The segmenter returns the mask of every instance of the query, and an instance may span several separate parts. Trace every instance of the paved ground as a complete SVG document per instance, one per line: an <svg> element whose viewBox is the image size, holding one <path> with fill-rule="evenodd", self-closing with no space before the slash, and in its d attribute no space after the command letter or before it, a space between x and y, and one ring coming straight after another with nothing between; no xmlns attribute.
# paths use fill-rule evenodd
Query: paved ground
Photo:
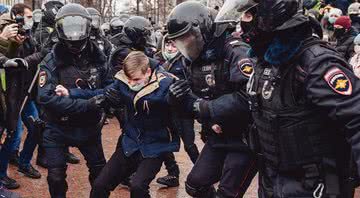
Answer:
<svg viewBox="0 0 360 198"><path fill-rule="evenodd" d="M153 198L185 198L189 197L184 190L184 182L189 171L191 170L192 164L190 160L182 148L181 151L175 155L176 157L181 169L180 186L176 188L165 188L155 182L151 183L151 194ZM11 166L9 170L9 174L20 183L21 187L16 191L26 198L45 198L50 197L48 190L46 179L47 172L46 170L36 166L42 173L42 178L37 180L30 179L25 177L20 173L16 171L16 168ZM79 165L70 165L67 172L68 176L67 181L68 181L69 189L67 196L70 198L86 198L89 196L90 186L87 179L88 175L83 157ZM111 120L109 125L105 125L103 132L103 143L106 156L108 160L115 148L120 131L116 120ZM118 187L111 195L112 198L124 198L129 197L129 193L126 188ZM257 188L255 178L253 183L244 198L256 198L256 190ZM196 140L199 147L201 149L203 145L198 136ZM163 169L157 176L164 176L167 173ZM81 156L78 150L74 148L72 150L77 156ZM360 198L360 192L355 197Z"/></svg>

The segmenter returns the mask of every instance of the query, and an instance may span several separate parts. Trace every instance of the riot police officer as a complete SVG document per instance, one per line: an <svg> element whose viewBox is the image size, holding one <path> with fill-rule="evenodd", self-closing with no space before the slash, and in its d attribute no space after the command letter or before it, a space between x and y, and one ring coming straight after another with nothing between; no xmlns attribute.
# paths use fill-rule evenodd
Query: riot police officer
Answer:
<svg viewBox="0 0 360 198"><path fill-rule="evenodd" d="M54 30L55 21L55 17L60 8L64 5L64 4L59 1L49 1L42 6L42 17L34 36L40 50L42 48L45 46L50 50L52 47L58 40L56 36L56 32Z"/></svg>
<svg viewBox="0 0 360 198"><path fill-rule="evenodd" d="M207 108L205 112L198 110L203 108L204 101L220 98L227 94L244 93L247 81L253 70L253 61L247 57L248 45L238 39L231 37L226 26L214 26L213 17L209 9L200 3L188 1L178 5L171 12L167 22L168 38L173 40L177 48L192 64L187 65L188 77L193 93L183 96L188 89L186 81L177 81L170 88L172 94L176 100L192 101L188 111L193 111L202 124L202 135L207 140L196 163L187 178L185 187L188 194L194 197L213 197L215 193L212 185L220 181L216 196L223 197L240 197L244 194L256 172L254 156L249 151L242 139L250 123L250 113L245 113L239 118L232 117L214 126L206 114L215 112L224 104L216 104ZM248 108L248 104L244 103L244 109ZM217 129L221 127L223 133Z"/></svg>
<svg viewBox="0 0 360 198"><path fill-rule="evenodd" d="M34 36L37 44L38 49L50 51L54 45L58 42L58 37L56 31L54 31L55 25L55 17L57 13L64 4L59 1L49 1L43 5L42 10L42 16L41 21L37 28ZM36 160L37 165L41 166L45 168L47 167L47 163L44 157L44 151L41 142L40 143L38 149L37 162ZM69 152L69 149L66 149L66 154L67 162L74 164L78 164L81 160L73 154Z"/></svg>
<svg viewBox="0 0 360 198"><path fill-rule="evenodd" d="M272 197L353 197L354 187L351 165L351 157L356 162L358 175L360 168L360 142L359 138L360 130L359 124L360 117L358 109L360 94L359 86L360 82L349 68L348 64L336 50L312 35L313 31L308 17L303 14L301 1L293 0L288 1L280 0L274 0L266 1L260 0L257 5L257 14L253 20L254 28L244 30L251 32L251 53L259 58L248 86L248 91L254 123L254 127L250 134L251 148L258 153L260 167L259 182L259 198ZM227 2L219 13L217 22L232 21L243 14L244 5L255 6L252 1L240 1L238 2ZM246 103L245 99L240 97L232 103L223 105L223 111L217 113L213 118L218 118L228 115L225 110L237 108L235 102ZM230 114L240 114L244 111L239 107L238 111L231 110ZM235 13L239 11L237 16L231 16L226 13Z"/></svg>
<svg viewBox="0 0 360 198"><path fill-rule="evenodd" d="M115 48L115 50L110 57L109 64L112 71L113 77L119 70L120 72L122 62L129 53L134 50L142 51L149 57L153 57L154 51L152 47L154 47L154 42L151 36L153 29L151 24L149 20L148 20L143 17L137 16L133 16L128 19L124 25L124 29L121 33L116 35L116 42L112 42Z"/></svg>
<svg viewBox="0 0 360 198"><path fill-rule="evenodd" d="M47 122L43 136L43 142L45 149L45 156L48 162L48 179L49 190L52 197L65 197L67 189L66 176L66 170L67 168L64 148L68 146L74 146L78 148L87 162L90 183L92 183L105 164L105 159L101 142L101 129L104 118L104 113L96 107L96 98L91 98L97 90L103 87L107 78L106 59L102 52L94 43L89 41L91 25L91 17L85 8L78 4L67 4L56 14L56 31L58 35L59 41L54 47L51 53L47 55L40 65L41 71L39 75L38 88L38 101L45 113L45 121Z"/></svg>
<svg viewBox="0 0 360 198"><path fill-rule="evenodd" d="M107 57L109 57L111 53L112 49L112 46L110 42L103 36L102 35L100 31L101 17L100 12L94 8L87 8L87 10L91 16L92 18L91 28L90 39L92 41L97 45L97 47L101 49Z"/></svg>
<svg viewBox="0 0 360 198"><path fill-rule="evenodd" d="M112 38L116 35L122 32L124 25L124 21L122 21L119 17L115 17L111 19L109 24L110 28L110 34Z"/></svg>

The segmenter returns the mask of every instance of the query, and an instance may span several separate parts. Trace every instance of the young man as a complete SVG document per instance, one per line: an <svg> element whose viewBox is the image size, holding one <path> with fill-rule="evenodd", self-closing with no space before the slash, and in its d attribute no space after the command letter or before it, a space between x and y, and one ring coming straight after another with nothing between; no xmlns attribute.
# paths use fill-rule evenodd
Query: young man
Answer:
<svg viewBox="0 0 360 198"><path fill-rule="evenodd" d="M95 181L92 186L91 197L96 198L109 197L111 191L124 179L135 173L132 177L130 186L131 197L136 198L141 198L150 197L149 192L149 185L159 171L164 160L164 156L170 152L174 152L179 150L179 138L173 129L173 124L170 107L168 101L169 88L174 79L171 75L159 69L151 70L149 59L143 52L135 51L129 54L124 61L124 66L122 70L115 75L116 81L105 91L105 95L112 105L125 104L127 111L127 118L124 122L123 130L118 148Z"/></svg>

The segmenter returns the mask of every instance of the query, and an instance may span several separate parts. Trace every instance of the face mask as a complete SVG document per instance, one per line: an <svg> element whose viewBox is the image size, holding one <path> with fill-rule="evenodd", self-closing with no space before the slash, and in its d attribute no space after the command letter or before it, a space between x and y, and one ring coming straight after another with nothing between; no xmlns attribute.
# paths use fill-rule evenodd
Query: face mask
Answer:
<svg viewBox="0 0 360 198"><path fill-rule="evenodd" d="M138 92L139 91L144 87L145 87L146 84L144 80L143 82L142 82L138 84L132 85L134 86L129 86L129 88L133 91Z"/></svg>
<svg viewBox="0 0 360 198"><path fill-rule="evenodd" d="M341 38L345 33L345 29L343 28L339 29L335 29L334 32L334 36L337 38Z"/></svg>
<svg viewBox="0 0 360 198"><path fill-rule="evenodd" d="M165 59L168 61L172 60L177 54L177 52L173 53L164 52L163 54Z"/></svg>
<svg viewBox="0 0 360 198"><path fill-rule="evenodd" d="M32 29L34 22L32 19L27 19L27 18L26 16L24 20L25 24L23 27L25 30L29 30Z"/></svg>
<svg viewBox="0 0 360 198"><path fill-rule="evenodd" d="M338 17L329 17L328 20L330 24L334 24L337 18Z"/></svg>
<svg viewBox="0 0 360 198"><path fill-rule="evenodd" d="M246 34L248 33L254 29L254 25L256 25L252 22L243 22L243 21L239 24L241 24L241 30L244 31L242 32Z"/></svg>
<svg viewBox="0 0 360 198"><path fill-rule="evenodd" d="M353 23L356 22L360 23L358 22L360 22L360 17L357 15L352 15L354 14L350 15L350 18Z"/></svg>
<svg viewBox="0 0 360 198"><path fill-rule="evenodd" d="M355 45L354 48L354 50L356 54L360 54L360 45Z"/></svg>

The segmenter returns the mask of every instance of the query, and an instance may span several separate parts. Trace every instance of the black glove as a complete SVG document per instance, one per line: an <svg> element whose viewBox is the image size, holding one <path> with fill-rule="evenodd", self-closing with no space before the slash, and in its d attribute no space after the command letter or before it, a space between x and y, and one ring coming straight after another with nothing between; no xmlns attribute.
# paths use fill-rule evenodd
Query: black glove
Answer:
<svg viewBox="0 0 360 198"><path fill-rule="evenodd" d="M105 96L108 103L114 108L119 108L117 107L121 106L122 102L121 97L122 99L120 92L113 88L112 88L105 90Z"/></svg>
<svg viewBox="0 0 360 198"><path fill-rule="evenodd" d="M210 115L209 105L209 101L202 99L198 98L199 99L195 99L197 100L193 102L193 113L195 118L201 123L202 123L209 120L211 116Z"/></svg>
<svg viewBox="0 0 360 198"><path fill-rule="evenodd" d="M88 109L91 110L98 110L105 107L105 101L106 97L102 94L100 95L95 96L88 100Z"/></svg>
<svg viewBox="0 0 360 198"><path fill-rule="evenodd" d="M189 85L188 81L184 80L177 80L177 81L170 85L169 90L169 99L173 102L179 102L186 96L190 93L191 93L190 85Z"/></svg>
<svg viewBox="0 0 360 198"><path fill-rule="evenodd" d="M28 69L28 65L27 61L21 58L12 58L14 59L10 59L5 62L4 65L5 68L23 68Z"/></svg>

